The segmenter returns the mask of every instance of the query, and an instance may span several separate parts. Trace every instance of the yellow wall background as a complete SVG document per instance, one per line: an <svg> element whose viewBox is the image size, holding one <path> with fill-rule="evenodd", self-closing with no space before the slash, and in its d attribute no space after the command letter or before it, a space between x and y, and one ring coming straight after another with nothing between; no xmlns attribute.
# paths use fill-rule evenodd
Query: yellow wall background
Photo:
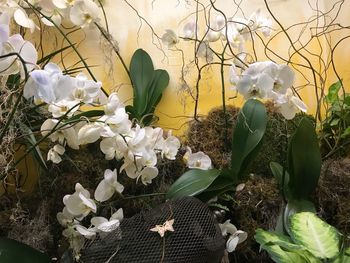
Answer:
<svg viewBox="0 0 350 263"><path fill-rule="evenodd" d="M184 94L180 92L181 57L179 52L172 51L163 46L161 51L159 47L159 42L154 33L160 38L166 29L172 29L181 35L183 26L193 15L196 6L194 0L127 0L106 0L105 5L111 33L118 42L120 53L128 65L133 52L138 48L144 48L151 56L156 68L165 68L170 74L170 84L156 112L160 119L158 125L167 129L173 129L175 134L181 135L185 130L184 124L193 117L194 102L191 98L184 99ZM350 16L350 5L349 1L321 0L311 0L310 5L305 0L267 0L273 13L285 28L297 23L306 21L311 18L315 18L315 9L325 12L335 8L328 15L327 22L328 24L335 15L341 4L341 10L334 22L346 26ZM108 59L112 57L113 73L107 74L111 69L111 65L101 51L98 33L89 32L81 48L82 52L89 58L90 63L100 66L94 70L107 89L117 91L126 103L131 103L132 93L126 74L115 56L104 49ZM221 105L221 91L219 70L218 66L212 66L203 77L200 87L199 114L205 114L213 107ZM346 85L350 81L348 64L350 54L348 46L350 42L345 40L338 48L334 58L338 70ZM290 45L285 35L281 34L272 41L270 46L273 51L285 58L289 57L288 49ZM243 0L240 6L246 16L259 9L269 17L264 0ZM312 25L304 29L302 25L288 31L294 42L303 31L301 42L305 43L310 37L310 27L323 24L324 20L320 19L314 21ZM314 87L309 85L302 89L301 96L309 107L311 114L315 112L316 105ZM217 0L214 4L230 17L238 9L234 3L241 1ZM297 72L296 86L306 85L307 80L312 81L311 71L304 68L299 68L306 78ZM187 59L193 57L193 46L188 42L181 41L177 46L184 50ZM329 41L334 45L339 39L347 34L347 29L335 31L329 36ZM320 38L322 46L322 59L329 60L330 51L327 47L324 38ZM315 38L308 46L309 52L320 53L320 45ZM256 40L258 59L262 61L266 59L261 44ZM325 81L327 86L337 80L330 66L328 77ZM227 97L231 97L236 94L229 89L230 85L228 81L228 71L225 75ZM303 54L309 58L318 71L319 64L318 59L305 52ZM300 55L293 56L293 62L308 65ZM241 105L241 98L227 103ZM275 21L272 26L276 30L281 30ZM207 5L211 1L201 0L202 4ZM150 25L138 17L137 13L145 19ZM199 28L204 31L203 20ZM277 63L282 61L273 56ZM238 13L236 17L242 17L242 13ZM297 48L302 44L294 43ZM149 25L153 26L153 34ZM251 46L248 42L247 49ZM194 81L195 73L192 79Z"/></svg>

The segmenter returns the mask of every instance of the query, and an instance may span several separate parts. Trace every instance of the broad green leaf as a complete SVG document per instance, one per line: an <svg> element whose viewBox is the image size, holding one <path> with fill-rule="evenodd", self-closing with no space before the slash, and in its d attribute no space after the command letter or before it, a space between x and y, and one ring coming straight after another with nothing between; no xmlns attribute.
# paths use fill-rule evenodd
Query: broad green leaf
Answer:
<svg viewBox="0 0 350 263"><path fill-rule="evenodd" d="M264 105L259 101L254 99L250 99L245 103L238 116L237 122L234 131L233 135L232 146L231 167L233 178L241 179L242 173L250 163L251 159L249 155L253 152L260 142L265 132L267 120L266 113L266 109Z"/></svg>
<svg viewBox="0 0 350 263"><path fill-rule="evenodd" d="M151 84L149 90L149 95L147 108L145 112L144 111L145 114L153 112L162 95L162 94L169 83L169 75L167 71L159 69L158 69L154 71L154 76Z"/></svg>
<svg viewBox="0 0 350 263"><path fill-rule="evenodd" d="M342 83L341 81L337 81L330 86L328 90L328 95L327 93L326 98L327 102L331 103L337 100L338 98L338 93L342 85Z"/></svg>
<svg viewBox="0 0 350 263"><path fill-rule="evenodd" d="M51 262L50 258L46 255L24 244L17 241L1 237L0 240L0 262L7 263L49 263Z"/></svg>
<svg viewBox="0 0 350 263"><path fill-rule="evenodd" d="M229 191L234 191L235 187L238 183L237 181L233 180L231 174L232 173L229 169L225 169L220 172L220 174L208 188L197 196L199 199L205 202L208 201L213 198Z"/></svg>
<svg viewBox="0 0 350 263"><path fill-rule="evenodd" d="M272 260L279 263L306 263L306 261L296 252L293 250L299 250L301 247L294 244L292 242L287 236L281 235L260 229L257 229L254 237L256 241L260 244L262 249L266 250L269 254ZM281 248L282 244L284 249L287 247L294 251L292 252Z"/></svg>
<svg viewBox="0 0 350 263"><path fill-rule="evenodd" d="M314 191L317 186L321 169L321 157L318 139L313 125L307 118L303 118L300 123L296 131L290 141L288 151L288 164L289 180L288 187L292 199L308 199L309 197Z"/></svg>
<svg viewBox="0 0 350 263"><path fill-rule="evenodd" d="M178 179L175 182L170 188L167 193L167 198L174 198L188 196L194 196L199 194L208 188L220 174L220 170L215 169L205 170L195 169L191 169L185 173Z"/></svg>
<svg viewBox="0 0 350 263"><path fill-rule="evenodd" d="M154 73L154 69L153 64L151 58L148 53L141 49L137 49L133 55L130 64L130 76L132 81L134 92L133 106L139 118L145 110L147 106L148 99L148 89L153 79Z"/></svg>
<svg viewBox="0 0 350 263"><path fill-rule="evenodd" d="M316 213L316 209L314 204L311 202L307 200L289 200L284 210L283 216L283 220L284 228L288 233L290 235L291 235L290 224L290 218L295 214L302 212L307 212Z"/></svg>
<svg viewBox="0 0 350 263"><path fill-rule="evenodd" d="M330 259L335 257L339 254L340 240L340 236L337 230L332 226L328 224L319 218L313 213L307 212L302 212L295 215L291 217L290 222L291 237L295 243L303 246L312 254L316 257L322 259Z"/></svg>

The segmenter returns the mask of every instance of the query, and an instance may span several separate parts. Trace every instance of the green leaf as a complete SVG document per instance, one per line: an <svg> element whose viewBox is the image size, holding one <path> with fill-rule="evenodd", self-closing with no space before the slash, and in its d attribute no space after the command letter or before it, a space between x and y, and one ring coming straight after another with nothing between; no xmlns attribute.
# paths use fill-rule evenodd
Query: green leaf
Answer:
<svg viewBox="0 0 350 263"><path fill-rule="evenodd" d="M350 263L350 247L346 249L341 253L339 254L337 258L333 261L331 262L336 263Z"/></svg>
<svg viewBox="0 0 350 263"><path fill-rule="evenodd" d="M289 180L288 187L292 199L308 199L309 197L314 191L318 183L321 169L321 156L317 137L314 126L307 118L303 118L300 123L296 131L290 140L288 152L288 164Z"/></svg>
<svg viewBox="0 0 350 263"><path fill-rule="evenodd" d="M279 188L280 192L284 194L289 194L287 193L288 191L287 187L289 180L289 176L288 172L284 169L283 168L279 163L275 162L270 162L270 168L272 173L277 181Z"/></svg>
<svg viewBox="0 0 350 263"><path fill-rule="evenodd" d="M281 235L260 229L257 229L254 237L256 241L260 244L262 249L266 250L269 254L272 260L279 263L302 263L306 262L297 252L291 251L286 250L281 248L281 246L284 248L288 248L292 250L298 250L302 248L292 243L292 242L287 236Z"/></svg>
<svg viewBox="0 0 350 263"><path fill-rule="evenodd" d="M343 139L349 136L350 136L350 127L347 127L341 135L341 139L342 137Z"/></svg>
<svg viewBox="0 0 350 263"><path fill-rule="evenodd" d="M84 113L77 114L73 116L66 121L64 122L69 122L73 121L78 120L82 117L90 118L95 117L99 117L104 115L106 113L102 110L89 110L91 111L82 112Z"/></svg>
<svg viewBox="0 0 350 263"><path fill-rule="evenodd" d="M142 114L145 110L147 106L147 103L149 99L148 88L151 83L153 79L154 73L154 69L153 64L151 58L148 53L141 49L137 49L133 55L130 64L130 75L132 82L134 91L134 95L133 106L138 117L142 117Z"/></svg>
<svg viewBox="0 0 350 263"><path fill-rule="evenodd" d="M220 174L208 188L197 196L202 201L206 202L215 197L230 191L234 191L235 189L235 185L239 184L238 183L237 181L233 180L231 174L232 173L229 169L225 169L220 172Z"/></svg>
<svg viewBox="0 0 350 263"><path fill-rule="evenodd" d="M283 216L283 220L284 228L291 236L290 223L290 218L294 215L301 212L307 212L316 213L316 209L314 204L311 202L307 200L289 200L284 210Z"/></svg>
<svg viewBox="0 0 350 263"><path fill-rule="evenodd" d="M322 259L330 259L335 257L339 254L340 240L340 236L337 230L332 226L328 224L319 218L313 213L307 212L304 212L293 215L290 220L291 237L295 243L303 246L312 254L316 257Z"/></svg>
<svg viewBox="0 0 350 263"><path fill-rule="evenodd" d="M17 241L1 237L0 240L0 262L13 263L49 263L51 262L50 258L46 255L24 244Z"/></svg>
<svg viewBox="0 0 350 263"><path fill-rule="evenodd" d="M20 126L23 133L26 135L25 138L30 147L37 145L37 146L34 147L31 152L39 164L43 169L47 170L47 166L45 160L42 155L42 153L39 146L37 144L37 141L32 131L28 126L23 123Z"/></svg>
<svg viewBox="0 0 350 263"><path fill-rule="evenodd" d="M175 182L170 188L167 193L167 199L187 196L194 196L199 194L208 188L220 174L220 170L215 169L205 170L195 169L191 169L185 173L178 179Z"/></svg>
<svg viewBox="0 0 350 263"><path fill-rule="evenodd" d="M254 156L251 155L256 148L260 142L265 132L267 120L266 113L266 109L263 103L259 101L254 99L250 99L245 103L238 116L237 122L234 130L232 144L231 169L233 178L241 179L243 176L242 172L245 171L250 162Z"/></svg>
<svg viewBox="0 0 350 263"><path fill-rule="evenodd" d="M154 76L151 84L149 90L149 96L148 101L147 108L144 114L147 114L153 112L162 95L162 94L169 83L169 75L167 71L159 69L158 69L154 71Z"/></svg>
<svg viewBox="0 0 350 263"><path fill-rule="evenodd" d="M342 87L342 83L341 81L337 81L330 86L328 90L328 95L327 93L326 98L327 102L332 103L338 99L338 93L341 87Z"/></svg>

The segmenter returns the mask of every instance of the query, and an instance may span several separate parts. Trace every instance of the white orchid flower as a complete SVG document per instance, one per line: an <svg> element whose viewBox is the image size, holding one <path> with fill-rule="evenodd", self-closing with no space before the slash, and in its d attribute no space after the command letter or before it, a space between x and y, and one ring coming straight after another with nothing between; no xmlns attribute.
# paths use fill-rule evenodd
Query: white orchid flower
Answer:
<svg viewBox="0 0 350 263"><path fill-rule="evenodd" d="M63 155L65 151L65 149L62 145L58 144L55 145L55 146L48 151L47 160L49 161L50 159L53 163L57 164L61 162L62 160L61 155Z"/></svg>
<svg viewBox="0 0 350 263"><path fill-rule="evenodd" d="M47 17L51 18L50 19L50 20L44 17L41 18L41 20L45 25L50 26L60 26L62 22L62 20L64 16L64 12L63 10L58 8L51 1L45 1L45 4L43 4L43 1L39 3L42 9L41 8L41 13Z"/></svg>
<svg viewBox="0 0 350 263"><path fill-rule="evenodd" d="M141 178L141 182L145 185L151 184L153 179L157 177L158 173L158 171L157 167L146 167L140 172L140 176L139 174L138 179Z"/></svg>
<svg viewBox="0 0 350 263"><path fill-rule="evenodd" d="M129 115L126 113L125 108L121 107L116 109L113 115L109 115L105 117L105 122L110 128L112 132L124 135L130 133L131 128L132 124L130 120L129 119ZM100 119L103 120L103 119L104 118Z"/></svg>
<svg viewBox="0 0 350 263"><path fill-rule="evenodd" d="M116 114L117 109L122 108L124 108L124 106L119 97L117 94L118 93L111 93L108 98L108 102L107 103L104 107L105 114L107 115L111 115L118 114L117 112Z"/></svg>
<svg viewBox="0 0 350 263"><path fill-rule="evenodd" d="M103 202L109 199L113 196L115 192L122 193L124 189L124 186L117 181L117 172L115 168L112 172L110 169L106 169L104 175L104 179L100 182L95 191L95 192L94 196L97 201L102 202Z"/></svg>
<svg viewBox="0 0 350 263"><path fill-rule="evenodd" d="M136 125L136 127L132 129L132 130L128 135L126 138L128 147L131 152L135 155L142 155L142 153L144 150L147 142L146 131L143 127L142 129L139 125Z"/></svg>
<svg viewBox="0 0 350 263"><path fill-rule="evenodd" d="M228 220L223 223L225 224L219 224L219 226L222 232L222 234L225 238L228 235L230 235L226 243L226 249L229 253L234 251L235 250L237 245L243 242L247 239L247 233L243 231L239 230L231 223L230 224L230 220Z"/></svg>
<svg viewBox="0 0 350 263"><path fill-rule="evenodd" d="M183 30L184 38L191 38L191 39L196 37L196 30L198 33L199 29L198 25L195 20L192 20L184 25Z"/></svg>
<svg viewBox="0 0 350 263"><path fill-rule="evenodd" d="M75 186L75 193L71 195L68 195L64 196L63 201L69 213L76 217L84 218L86 216L91 212L97 213L96 212L97 208L95 202L91 199L90 198L90 192L83 188L81 184L77 183Z"/></svg>
<svg viewBox="0 0 350 263"><path fill-rule="evenodd" d="M83 28L93 23L94 22L98 21L98 16L100 11L99 8L96 3L91 0L79 0L81 1L76 1L70 10L70 19L72 23Z"/></svg>
<svg viewBox="0 0 350 263"><path fill-rule="evenodd" d="M225 35L225 25L226 25L224 16L220 14L218 14L215 19L213 23L210 24L210 28L207 29L207 33L206 38L209 42L215 42L219 40L220 38L224 39Z"/></svg>
<svg viewBox="0 0 350 263"><path fill-rule="evenodd" d="M169 29L168 28L161 38L163 44L170 48L174 47L179 41L179 40L176 34L173 30Z"/></svg>
<svg viewBox="0 0 350 263"><path fill-rule="evenodd" d="M163 141L163 145L158 145L158 147L160 147L162 151L162 157L164 157L168 159L169 160L175 160L176 156L181 145L179 139L172 135L171 131L169 131L168 134L167 138Z"/></svg>
<svg viewBox="0 0 350 263"><path fill-rule="evenodd" d="M238 92L243 95L245 99L254 98L264 98L268 97L273 88L274 84L274 80L269 73L269 68L275 67L275 63L269 61L265 62L258 62L251 64L242 74L242 78L238 81L237 86Z"/></svg>
<svg viewBox="0 0 350 263"><path fill-rule="evenodd" d="M232 66L231 64L229 72L230 74L230 82L233 86L234 90L235 89L237 84L239 81L239 77L237 73L237 69L234 63L232 63Z"/></svg>
<svg viewBox="0 0 350 263"><path fill-rule="evenodd" d="M80 102L76 100L68 100L64 99L49 105L48 107L48 111L52 113L52 115L54 118L58 118L64 115L65 115L68 117L72 117L75 112L79 109L79 106L78 106Z"/></svg>
<svg viewBox="0 0 350 263"><path fill-rule="evenodd" d="M89 123L91 124L87 124L80 128L78 132L78 140L80 145L88 144L96 142L101 136L101 132L103 128L99 123Z"/></svg>
<svg viewBox="0 0 350 263"><path fill-rule="evenodd" d="M67 99L74 89L72 78L68 76L63 75L61 70L56 64L49 62L43 70L35 70L30 73L30 78L26 84L24 88L24 97L28 99L33 96L36 100L41 100L47 103L52 103L66 99Z"/></svg>
<svg viewBox="0 0 350 263"><path fill-rule="evenodd" d="M227 39L230 44L233 48L238 48L242 46L244 42L245 41L243 37L238 30L235 24L231 22L229 22L227 26Z"/></svg>
<svg viewBox="0 0 350 263"><path fill-rule="evenodd" d="M65 207L64 207L62 212L57 213L57 219L61 226L62 225L64 227L68 226L69 224L73 223L74 219L74 216L68 212L67 208Z"/></svg>
<svg viewBox="0 0 350 263"><path fill-rule="evenodd" d="M63 145L65 140L70 148L74 149L79 149L78 138L77 132L76 131L73 127L69 125L65 125L65 126L49 135L49 137L53 143L54 142L58 141L61 145L62 143ZM59 120L52 119L48 119L42 124L41 128L41 132L42 136L47 136L53 129L57 124Z"/></svg>
<svg viewBox="0 0 350 263"><path fill-rule="evenodd" d="M212 50L210 48L209 42L207 41L203 41L198 45L197 52L197 56L206 60L206 62L212 62L214 58L214 54Z"/></svg>
<svg viewBox="0 0 350 263"><path fill-rule="evenodd" d="M191 169L195 168L196 169L207 170L212 168L212 162L209 156L205 154L201 151L194 153L193 154L191 150L188 146L187 148L187 151L185 155L184 156L184 160L186 161L187 167Z"/></svg>
<svg viewBox="0 0 350 263"><path fill-rule="evenodd" d="M72 99L84 102L86 104L92 103L96 97L98 97L101 92L101 88L102 84L101 82L96 82L92 80L88 80L85 74L81 73L80 73L73 79L75 88L72 93Z"/></svg>
<svg viewBox="0 0 350 263"><path fill-rule="evenodd" d="M163 139L164 141L163 135L163 131L162 129L158 127L156 128L151 127L147 126L149 127L144 127L148 144L151 148L156 149L158 149L157 146L159 142L160 144Z"/></svg>
<svg viewBox="0 0 350 263"><path fill-rule="evenodd" d="M0 75L9 75L13 74L20 73L22 79L26 78L25 77L25 72L24 67L26 68L27 72L29 72L34 69L38 57L37 52L33 44L28 41L25 41L20 34L16 34L11 36L4 42L0 43L1 47L1 54L2 56L6 55L10 53L17 53L21 57L25 64L23 65L22 61L16 56L11 56L0 59ZM6 25L2 27L5 29L5 34L2 35L2 40L6 40L3 38L6 37Z"/></svg>
<svg viewBox="0 0 350 263"><path fill-rule="evenodd" d="M297 97L293 95L292 89L288 89L285 95L280 95L276 101L275 102L279 112L288 120L289 120L293 119L298 111L307 112L307 108L306 104Z"/></svg>
<svg viewBox="0 0 350 263"><path fill-rule="evenodd" d="M142 150L141 156L142 164L143 166L152 167L156 165L157 163L157 156L154 150L152 149L148 146L147 145L143 151Z"/></svg>
<svg viewBox="0 0 350 263"><path fill-rule="evenodd" d="M261 14L261 10L259 9L254 13L253 13L250 19L250 20L254 22L254 26L253 24L254 30L261 31L265 37L270 37L272 29L272 21L271 19L266 17Z"/></svg>
<svg viewBox="0 0 350 263"><path fill-rule="evenodd" d="M102 139L100 143L100 148L101 150L105 155L106 160L111 160L114 158L118 160L122 159L124 155L128 150L128 147L125 141L121 135L117 134L114 136L115 137Z"/></svg>

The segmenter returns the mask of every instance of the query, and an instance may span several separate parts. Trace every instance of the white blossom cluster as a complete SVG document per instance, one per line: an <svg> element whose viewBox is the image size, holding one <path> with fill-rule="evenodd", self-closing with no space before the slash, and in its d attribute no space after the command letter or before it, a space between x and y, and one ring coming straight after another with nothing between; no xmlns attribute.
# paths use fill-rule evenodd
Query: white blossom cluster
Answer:
<svg viewBox="0 0 350 263"><path fill-rule="evenodd" d="M247 233L241 230L237 230L237 229L232 223L231 224L229 219L222 224L218 224L224 237L227 237L226 247L226 251L230 253L236 250L237 245L245 241L248 237Z"/></svg>
<svg viewBox="0 0 350 263"><path fill-rule="evenodd" d="M259 10L258 10L247 19L241 18L225 18L222 14L218 14L214 20L208 25L204 32L201 32L197 22L193 20L185 24L182 31L182 38L185 40L190 40L199 39L200 41L197 50L197 56L200 57L205 58L207 62L212 62L214 58L214 53L209 44L220 40L223 41L228 42L232 48L238 48L237 56L240 60L244 60L246 56L244 52L244 42L251 40L255 32L261 32L266 37L270 37L272 23L271 19L264 17ZM162 43L170 48L174 47L179 42L179 38L173 29L167 29L162 38Z"/></svg>
<svg viewBox="0 0 350 263"><path fill-rule="evenodd" d="M158 158L175 159L181 142L169 132L165 137L162 128L141 127L130 120L123 104L116 93L112 93L108 97L102 92L101 83L90 80L82 73L74 77L63 74L59 66L53 63L48 63L43 69L30 72L30 77L24 87L24 97L28 99L33 97L36 103L43 102L47 104L47 108L52 116L43 123L41 127L42 136L47 136L55 145L49 150L47 159L55 163L60 163L66 146L78 150L83 145L93 143L100 140L100 150L104 153L107 160L116 159L122 163L120 170L106 170L103 178L96 188L92 199L90 193L79 184L76 185L74 194L63 197L64 209L57 216L60 223L67 228L62 233L71 240L72 247L78 248L80 237L91 238L101 232L107 232L113 230L118 226L120 219L113 216L109 219L98 217L92 217L90 226L86 227L79 223L89 215L97 212L97 204L107 201L116 193L122 194L124 186L118 182L117 176L124 171L129 178L139 180L145 185L150 184L158 174L157 164ZM95 118L82 117L71 121L76 115L81 114L83 106L94 106L103 107L103 115Z"/></svg>
<svg viewBox="0 0 350 263"><path fill-rule="evenodd" d="M10 17L6 13L2 13L0 17L0 76L6 76L19 73L24 80L26 71L28 72L35 68L38 56L37 57L37 52L33 44L28 41L24 40L20 34L16 34L10 35L10 27L9 29ZM22 61L20 60L19 56L21 57Z"/></svg>
<svg viewBox="0 0 350 263"><path fill-rule="evenodd" d="M4 1L0 1L0 13L5 13L14 18L14 21L21 26L30 29L31 32L39 28L30 16L30 11L32 6L41 11L39 15L43 23L48 26L60 26L63 20L68 20L75 25L83 28L99 20L100 9L96 2L92 0L16 0L6 0Z"/></svg>
<svg viewBox="0 0 350 263"><path fill-rule="evenodd" d="M230 81L233 85L233 88L239 92L246 99L252 98L267 99L272 100L280 113L288 120L293 119L295 115L298 111L307 112L307 107L298 97L293 95L292 86L294 82L295 75L292 69L286 65L280 65L270 61L265 61L263 62L257 62L249 65L249 67L240 74L236 73L239 71L233 63L230 69Z"/></svg>

